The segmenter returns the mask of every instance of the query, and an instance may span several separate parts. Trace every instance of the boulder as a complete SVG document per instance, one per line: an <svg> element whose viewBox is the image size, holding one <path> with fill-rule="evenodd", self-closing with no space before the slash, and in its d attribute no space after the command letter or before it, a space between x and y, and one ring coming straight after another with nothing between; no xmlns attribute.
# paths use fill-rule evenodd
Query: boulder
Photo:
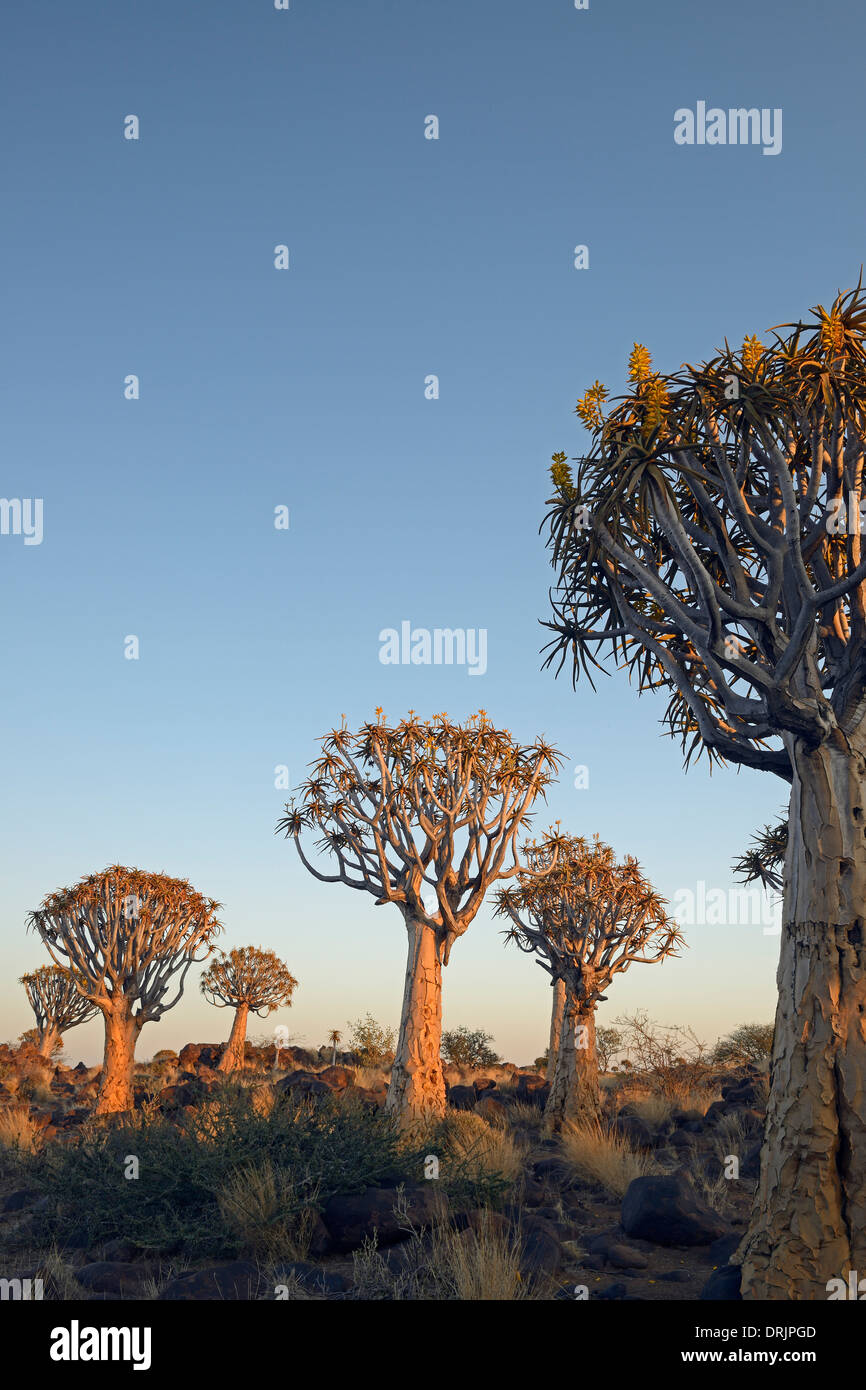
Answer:
<svg viewBox="0 0 866 1390"><path fill-rule="evenodd" d="M158 1296L161 1301L186 1301L219 1300L242 1301L258 1299L262 1285L258 1267L254 1262L239 1260L186 1274L170 1281Z"/></svg>
<svg viewBox="0 0 866 1390"><path fill-rule="evenodd" d="M739 1266L727 1264L714 1270L704 1285L698 1297L702 1301L741 1301L740 1285L741 1279L741 1271Z"/></svg>
<svg viewBox="0 0 866 1390"><path fill-rule="evenodd" d="M395 1213L398 1195L394 1189L369 1188L358 1194L343 1194L332 1196L327 1202L322 1213L323 1222L336 1250L347 1251L359 1248L367 1237L376 1232L378 1245L386 1245L406 1238L406 1216ZM404 1189L403 1202L408 1219L416 1229L433 1224L448 1214L447 1199L433 1182L423 1186Z"/></svg>
<svg viewBox="0 0 866 1390"><path fill-rule="evenodd" d="M343 1066L329 1066L317 1074L317 1079L335 1091L341 1092L354 1084L355 1072Z"/></svg>
<svg viewBox="0 0 866 1390"><path fill-rule="evenodd" d="M296 1261L274 1270L274 1285L287 1284L295 1278L302 1287L312 1292L325 1293L335 1293L344 1292L348 1286L347 1280L339 1273L324 1270L320 1267L301 1261Z"/></svg>
<svg viewBox="0 0 866 1390"><path fill-rule="evenodd" d="M523 1280L547 1276L553 1277L557 1274L563 1262L564 1252L557 1230L553 1223L540 1216L524 1213L520 1227L521 1245L519 1263L520 1274Z"/></svg>
<svg viewBox="0 0 866 1390"><path fill-rule="evenodd" d="M653 1134L646 1122L636 1114L621 1112L617 1115L614 1128L629 1144L638 1149L648 1150L653 1147Z"/></svg>
<svg viewBox="0 0 866 1390"><path fill-rule="evenodd" d="M626 1191L622 1206L622 1226L627 1235L639 1237L664 1246L687 1245L707 1245L729 1231L727 1224L699 1197L686 1173L681 1172L670 1175L640 1177L633 1180Z"/></svg>
<svg viewBox="0 0 866 1390"><path fill-rule="evenodd" d="M447 1102L450 1107L457 1110L471 1110L475 1107L478 1097L474 1087L467 1085L455 1085L448 1088L447 1095Z"/></svg>
<svg viewBox="0 0 866 1390"><path fill-rule="evenodd" d="M503 1098L490 1095L485 1095L474 1105L474 1112L490 1123L499 1124L504 1124L507 1116L507 1106Z"/></svg>
<svg viewBox="0 0 866 1390"><path fill-rule="evenodd" d="M121 1296L138 1292L142 1281L150 1275L150 1267L141 1263L133 1264L125 1261L103 1260L87 1264L76 1270L75 1277L78 1283L90 1292Z"/></svg>

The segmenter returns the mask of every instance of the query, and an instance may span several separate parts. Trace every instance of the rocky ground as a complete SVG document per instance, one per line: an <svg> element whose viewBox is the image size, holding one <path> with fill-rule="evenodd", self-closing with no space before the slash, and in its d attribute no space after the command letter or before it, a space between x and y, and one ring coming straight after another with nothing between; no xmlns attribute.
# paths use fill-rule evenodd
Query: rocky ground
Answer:
<svg viewBox="0 0 866 1390"><path fill-rule="evenodd" d="M714 1073L684 1108L656 1096L647 1082L606 1082L607 1129L621 1157L600 1150L601 1170L593 1170L562 1138L548 1136L541 1120L547 1089L541 1074L508 1066L472 1073L448 1069L449 1112L481 1118L454 1122L475 1131L489 1148L487 1173L501 1144L512 1168L493 1207L468 1207L435 1180L387 1181L326 1196L312 1215L301 1260L251 1252L239 1258L191 1262L180 1252L144 1252L120 1230L110 1238L48 1246L33 1235L53 1198L43 1176L28 1186L28 1154L56 1150L88 1132L100 1069L44 1065L9 1048L0 1050L0 1119L5 1155L0 1182L0 1272L8 1278L44 1278L47 1297L97 1299L307 1298L322 1299L437 1297L443 1231L449 1232L451 1268L457 1251L515 1250L520 1278L518 1296L650 1301L737 1298L738 1270L727 1263L744 1230L757 1175L767 1082L754 1067ZM347 1099L375 1114L384 1102L384 1075L358 1069L346 1053L331 1067L321 1054L285 1049L276 1073L271 1049L249 1049L244 1084L253 1108L265 1114L288 1098L316 1104ZM214 1070L219 1045L192 1045L138 1070L135 1104L179 1126L190 1121L226 1083Z"/></svg>

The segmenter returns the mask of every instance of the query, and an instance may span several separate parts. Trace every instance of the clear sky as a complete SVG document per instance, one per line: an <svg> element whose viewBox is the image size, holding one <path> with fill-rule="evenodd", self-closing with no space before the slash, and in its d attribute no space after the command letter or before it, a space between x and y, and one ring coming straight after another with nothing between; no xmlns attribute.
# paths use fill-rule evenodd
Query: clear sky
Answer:
<svg viewBox="0 0 866 1390"><path fill-rule="evenodd" d="M3 1038L31 1025L18 975L49 959L24 919L47 892L116 861L180 876L224 903L225 944L273 947L300 981L295 1006L250 1031L285 1023L311 1045L364 1012L397 1023L406 941L398 910L312 880L273 829L287 794L274 786L278 764L299 782L323 732L340 720L443 711L462 719L481 706L525 742L542 732L568 757L541 816L635 854L662 893L731 888L730 860L785 801L785 786L767 773L683 770L679 750L659 729L660 706L615 674L594 693L539 668L550 571L541 537L550 453L586 445L573 405L596 377L620 390L633 341L646 342L663 371L796 317L856 280L866 247L864 13L846 3L593 0L584 12L565 0L293 0L285 12L264 0L88 0L87 5L10 0L0 21L3 219L2 496L44 500L42 544L0 534L3 635L0 919ZM731 921L686 926L690 950L659 968L634 967L612 987L601 1021L637 1007L712 1038L745 1020L772 1018L778 937ZM456 946L445 979L445 1024L487 1028L506 1057L525 1063L545 1046L550 995L541 971L503 942L486 910ZM379 632L407 620L415 627L487 630L487 668L381 665ZM675 111L696 106L782 110L782 148L675 144ZM199 998L193 978L180 1005L143 1033L138 1053L225 1036L229 1020ZM68 1054L94 1061L102 1050L97 1022L68 1035ZM589 247L589 268L574 269L574 246ZM138 375L141 398L125 400L124 380ZM574 787L574 765L589 767L589 788ZM289 247L289 269L274 268L276 246ZM123 138L128 115L139 117L139 139ZM289 530L273 526L279 505L290 508ZM127 637L138 637L139 659L125 659Z"/></svg>

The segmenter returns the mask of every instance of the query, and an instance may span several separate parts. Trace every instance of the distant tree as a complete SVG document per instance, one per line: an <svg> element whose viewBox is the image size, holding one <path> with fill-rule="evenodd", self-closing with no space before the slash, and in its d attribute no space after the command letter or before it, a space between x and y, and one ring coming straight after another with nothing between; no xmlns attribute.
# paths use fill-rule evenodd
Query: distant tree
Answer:
<svg viewBox="0 0 866 1390"><path fill-rule="evenodd" d="M328 1040L332 1047L332 1066L336 1065L337 1047L342 1038L342 1033L338 1030L334 1029L329 1033Z"/></svg>
<svg viewBox="0 0 866 1390"><path fill-rule="evenodd" d="M273 951L248 946L234 949L228 953L218 952L202 976L200 983L201 992L215 1007L229 1007L235 1011L230 1036L217 1067L217 1071L230 1072L243 1067L247 1026L250 1013L263 1018L281 1006L290 1007L297 981Z"/></svg>
<svg viewBox="0 0 866 1390"><path fill-rule="evenodd" d="M713 1052L713 1060L718 1063L739 1062L763 1065L768 1061L772 1052L774 1029L773 1024L748 1023L740 1025L727 1036L720 1039Z"/></svg>
<svg viewBox="0 0 866 1390"><path fill-rule="evenodd" d="M344 725L322 740L323 754L278 825L294 841L304 866L322 882L338 882L373 895L377 904L393 903L402 914L408 935L408 959L397 1048L385 1108L401 1115L445 1114L445 1089L441 1063L442 975L454 942L466 932L494 882L515 876L520 867L514 846L537 797L543 796L560 762L559 755L540 738L527 747L514 742L507 730L495 728L483 709L463 724L452 723L444 713L424 722L413 713L392 728L378 709L376 720L353 732ZM307 829L321 831L318 847L333 858L338 872L328 875L313 867L302 848L300 836Z"/></svg>
<svg viewBox="0 0 866 1390"><path fill-rule="evenodd" d="M481 1030L471 1030L465 1026L460 1027L444 1032L442 1036L442 1057L452 1065L473 1068L493 1066L502 1060L489 1045L493 1040L493 1036Z"/></svg>
<svg viewBox="0 0 866 1390"><path fill-rule="evenodd" d="M600 1070L605 1072L610 1070L613 1058L623 1045L623 1039L620 1031L612 1027L597 1027L596 1032L596 1048Z"/></svg>
<svg viewBox="0 0 866 1390"><path fill-rule="evenodd" d="M663 1025L651 1019L645 1010L638 1010L632 1015L626 1015L615 1020L621 1033L621 1046L631 1054L620 1063L623 1068L639 1075L655 1093L671 1101L679 1101L706 1082L711 1070L711 1057L705 1045L688 1025Z"/></svg>
<svg viewBox="0 0 866 1390"><path fill-rule="evenodd" d="M36 1021L34 1044L39 1054L48 1060L62 1047L62 1035L70 1029L96 1017L97 1009L80 991L71 972L57 965L45 965L21 977L20 982L24 988Z"/></svg>
<svg viewBox="0 0 866 1390"><path fill-rule="evenodd" d="M187 881L116 865L47 896L40 907L29 915L29 925L38 932L56 964L73 972L80 993L104 1015L105 1050L96 1109L97 1114L130 1110L134 1104L132 1083L135 1046L143 1025L158 1020L179 1001L189 968L206 957L221 926L216 915L220 905L196 892Z"/></svg>
<svg viewBox="0 0 866 1390"><path fill-rule="evenodd" d="M665 903L642 873L636 859L629 857L619 864L612 849L595 837L591 842L581 837L561 837L556 865L541 877L525 871L514 886L498 891L496 912L512 921L506 937L527 953L555 980L563 979L566 989L564 1024L545 1112L549 1128L559 1129L565 1121L598 1119L600 1110L595 1012L614 976L635 963L656 963L676 953L683 939L675 922L665 912ZM547 872L548 854L544 847L525 846L524 857Z"/></svg>
<svg viewBox="0 0 866 1390"><path fill-rule="evenodd" d="M394 1029L378 1023L368 1012L364 1017L351 1022L350 1049L357 1057L360 1064L367 1067L378 1067L387 1068L393 1064L396 1033Z"/></svg>

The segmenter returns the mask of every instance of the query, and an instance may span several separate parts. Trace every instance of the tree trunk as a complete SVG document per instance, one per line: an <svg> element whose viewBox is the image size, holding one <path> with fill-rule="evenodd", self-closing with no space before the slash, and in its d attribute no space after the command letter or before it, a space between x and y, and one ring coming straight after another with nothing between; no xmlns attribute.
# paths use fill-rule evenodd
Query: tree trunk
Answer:
<svg viewBox="0 0 866 1390"><path fill-rule="evenodd" d="M553 1079L545 1111L546 1126L555 1133L567 1122L579 1123L596 1121L600 1116L600 1104L595 1036L595 1004L580 1003L569 996L566 1001L560 1040Z"/></svg>
<svg viewBox="0 0 866 1390"><path fill-rule="evenodd" d="M751 1299L815 1300L825 1298L828 1280L866 1272L866 880L866 741L859 730L847 747L825 745L810 753L794 744L783 928L778 975L779 992L771 1069L771 1085L759 1182L750 1227L734 1259L742 1265L742 1296Z"/></svg>
<svg viewBox="0 0 866 1390"><path fill-rule="evenodd" d="M229 1072L243 1068L245 1056L245 1043L249 1008L248 1004L241 1004L236 1009L230 1036L222 1054L216 1070L220 1072Z"/></svg>
<svg viewBox="0 0 866 1390"><path fill-rule="evenodd" d="M131 1006L124 1001L123 1006L105 1014L105 1046L101 1077L95 1110L97 1114L116 1113L133 1109L133 1076L135 1047L141 1024L131 1014Z"/></svg>
<svg viewBox="0 0 866 1390"><path fill-rule="evenodd" d="M47 1060L51 1060L55 1046L60 1037L59 1030L55 1027L49 1026L39 1035L37 1045L37 1051L39 1055Z"/></svg>
<svg viewBox="0 0 866 1390"><path fill-rule="evenodd" d="M445 1087L440 1053L442 1016L441 946L433 929L407 918L408 958L399 1039L387 1095L385 1110L409 1117L424 1115L443 1115L445 1111Z"/></svg>
<svg viewBox="0 0 866 1390"><path fill-rule="evenodd" d="M547 1082L552 1084L555 1072L556 1062L560 1046L567 991L565 981L560 978L552 982L553 994L546 1077Z"/></svg>

